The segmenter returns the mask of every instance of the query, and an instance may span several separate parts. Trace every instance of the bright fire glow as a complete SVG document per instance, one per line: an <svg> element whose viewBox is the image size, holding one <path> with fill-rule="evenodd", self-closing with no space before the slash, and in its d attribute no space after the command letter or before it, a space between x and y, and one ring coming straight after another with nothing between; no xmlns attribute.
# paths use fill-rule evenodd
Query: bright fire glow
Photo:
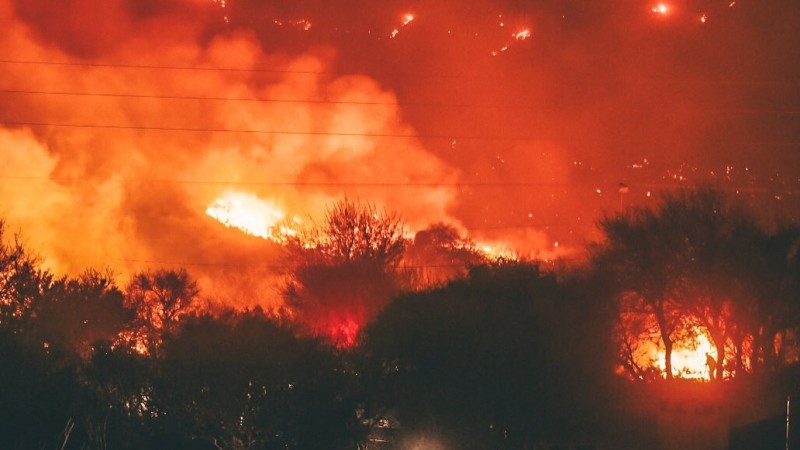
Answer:
<svg viewBox="0 0 800 450"><path fill-rule="evenodd" d="M498 245L492 245L487 243L481 242L476 242L476 246L479 251L486 257L490 259L497 259L516 260L517 256L514 252L508 249Z"/></svg>
<svg viewBox="0 0 800 450"><path fill-rule="evenodd" d="M652 12L657 13L655 14L665 15L669 12L669 8L667 4L663 3L659 3L652 8Z"/></svg>
<svg viewBox="0 0 800 450"><path fill-rule="evenodd" d="M672 355L672 370L675 378L702 380L711 380L711 366L716 365L718 360L716 348L712 344L711 340L706 330L702 327L694 327L693 332L696 336L674 343ZM652 342L645 342L639 344L648 349L642 354L643 358L639 363L644 366L655 367L665 376L665 351L662 344L657 346Z"/></svg>
<svg viewBox="0 0 800 450"><path fill-rule="evenodd" d="M673 370L677 377L688 379L697 379L710 380L709 356L717 362L716 350L711 343L707 334L702 329L696 328L697 337L689 342L681 342L677 343L673 350L672 359ZM662 350L659 355L659 363L662 373L664 370L664 365L665 355Z"/></svg>
<svg viewBox="0 0 800 450"><path fill-rule="evenodd" d="M356 343L357 338L361 325L355 318L349 316L330 322L324 332L338 348L348 348L353 347Z"/></svg>
<svg viewBox="0 0 800 450"><path fill-rule="evenodd" d="M284 212L275 204L248 193L232 192L227 192L215 200L206 210L206 214L212 217L227 226L239 229L250 235L281 242L281 235L293 235L294 231L282 224L286 216Z"/></svg>

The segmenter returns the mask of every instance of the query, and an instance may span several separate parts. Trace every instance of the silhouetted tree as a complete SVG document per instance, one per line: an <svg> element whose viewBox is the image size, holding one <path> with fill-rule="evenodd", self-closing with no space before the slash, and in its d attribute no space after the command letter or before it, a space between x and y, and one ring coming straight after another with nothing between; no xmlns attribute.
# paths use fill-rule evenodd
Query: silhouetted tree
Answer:
<svg viewBox="0 0 800 450"><path fill-rule="evenodd" d="M127 449L131 450L169 448L163 446L165 432L161 429L159 412L155 407L153 399L153 383L159 368L156 360L138 353L125 346L117 346L101 343L96 347L91 359L83 368L81 377L90 407L84 419L84 439L86 448L111 449Z"/></svg>
<svg viewBox="0 0 800 450"><path fill-rule="evenodd" d="M141 339L149 351L155 351L164 335L175 331L182 316L192 311L197 305L199 290L196 283L188 274L185 269L175 270L161 269L139 273L132 277L125 291L125 305L135 311L137 318L135 334L137 340Z"/></svg>
<svg viewBox="0 0 800 450"><path fill-rule="evenodd" d="M25 333L21 333L5 328L0 328L0 403L0 448L17 449L40 448L58 448L66 438L65 434L70 428L80 404L74 366L57 363L62 358L55 351L41 345L34 345Z"/></svg>
<svg viewBox="0 0 800 450"><path fill-rule="evenodd" d="M408 288L415 289L441 285L451 280L466 276L470 266L478 265L488 262L485 256L478 251L474 242L461 236L457 229L450 225L438 222L416 233L413 240L408 244L403 256L403 262L407 280L405 284Z"/></svg>
<svg viewBox="0 0 800 450"><path fill-rule="evenodd" d="M36 316L32 325L41 344L60 349L63 353L77 355L85 359L90 357L96 345L104 342L108 345L117 340L119 333L129 326L134 317L134 313L123 305L123 294L116 286L110 273L101 273L95 270L88 270L75 278L64 278L54 282L44 299L36 305Z"/></svg>
<svg viewBox="0 0 800 450"><path fill-rule="evenodd" d="M634 209L629 215L607 216L601 220L600 227L606 240L602 246L592 248L594 266L605 276L612 278L617 290L621 314L644 315L652 316L657 326L657 330L665 349L665 372L668 379L672 378L673 374L671 359L674 341L680 320L679 308L673 295L674 286L679 277L680 255L676 254L676 249L680 248L680 238L673 233L670 224L662 222L655 212L649 209Z"/></svg>
<svg viewBox="0 0 800 450"><path fill-rule="evenodd" d="M0 327L19 326L29 318L33 311L34 303L40 299L49 288L53 280L52 274L40 268L38 259L29 252L21 242L19 237L15 236L10 243L5 231L5 222L0 219Z"/></svg>
<svg viewBox="0 0 800 450"><path fill-rule="evenodd" d="M553 274L540 271L538 266L521 263L502 263L473 267L466 279L455 281L442 288L404 295L390 304L366 330L364 350L370 363L364 373L371 374L369 380L381 380L372 390L379 396L385 410L393 411L404 435L422 433L438 436L448 447L465 449L522 448L559 436L591 435L597 431L603 405L601 381L610 368L601 365L603 334L599 326L606 323L580 295L561 286ZM372 407L378 413L383 409Z"/></svg>
<svg viewBox="0 0 800 450"><path fill-rule="evenodd" d="M399 284L396 269L404 251L403 225L397 216L377 211L374 206L359 204L345 199L335 204L326 214L324 222L305 233L289 241L287 260L292 269L283 292L286 303L292 307L301 323L316 334L327 336L340 345L352 345L359 327L376 314L398 290Z"/></svg>
<svg viewBox="0 0 800 450"><path fill-rule="evenodd" d="M346 388L349 375L332 350L314 338L297 338L293 330L256 313L218 318L203 316L187 320L179 333L165 337L160 377L153 396L164 427L177 435L175 445L184 449L192 441L202 441L217 448L234 449L327 449L352 448L361 434L354 401L348 397Z"/></svg>
<svg viewBox="0 0 800 450"><path fill-rule="evenodd" d="M788 285L786 241L769 235L757 226L757 221L747 211L720 192L708 188L665 195L657 209L635 209L628 214L604 218L600 224L607 242L593 249L594 264L598 271L612 278L617 286L617 297L621 303L621 320L631 320L625 314L642 313L653 317L665 349L666 378L672 377L671 358L673 343L676 339L691 338L696 326L705 327L716 349L715 378L721 380L725 374L743 370L744 341L751 338L751 362L756 365L761 358L757 354L766 352L769 360L776 334L785 324L778 324L777 317L786 317L790 309L787 302L792 292Z"/></svg>

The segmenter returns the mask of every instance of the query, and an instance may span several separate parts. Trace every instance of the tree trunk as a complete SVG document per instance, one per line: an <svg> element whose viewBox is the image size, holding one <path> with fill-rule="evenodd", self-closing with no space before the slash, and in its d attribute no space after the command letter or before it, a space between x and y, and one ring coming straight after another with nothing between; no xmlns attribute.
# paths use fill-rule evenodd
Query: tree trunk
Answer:
<svg viewBox="0 0 800 450"><path fill-rule="evenodd" d="M725 339L720 337L719 342L722 342L716 344L717 355L717 359L715 372L715 376L716 380L721 381L723 380L724 372L725 350Z"/></svg>
<svg viewBox="0 0 800 450"><path fill-rule="evenodd" d="M737 337L734 349L736 358L735 365L735 377L740 377L744 370L743 357L743 346L744 336Z"/></svg>
<svg viewBox="0 0 800 450"><path fill-rule="evenodd" d="M666 379L669 380L673 379L672 368L671 357L673 349L673 343L667 334L666 336L662 331L662 339L664 343L665 351L665 371Z"/></svg>
<svg viewBox="0 0 800 450"><path fill-rule="evenodd" d="M673 349L673 342L670 337L670 330L667 329L667 323L663 309L663 304L660 304L660 308L656 308L655 314L659 329L662 341L663 341L665 349L665 375L667 380L671 380L673 378L671 357Z"/></svg>

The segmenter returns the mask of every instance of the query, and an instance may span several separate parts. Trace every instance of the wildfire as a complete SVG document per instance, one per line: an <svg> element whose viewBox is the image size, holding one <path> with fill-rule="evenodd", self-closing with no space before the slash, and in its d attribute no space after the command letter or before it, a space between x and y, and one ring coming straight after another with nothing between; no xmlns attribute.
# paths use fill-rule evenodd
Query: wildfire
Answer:
<svg viewBox="0 0 800 450"><path fill-rule="evenodd" d="M490 259L497 259L516 260L517 256L514 252L504 247L497 245L492 245L487 243L481 242L476 242L476 248L486 257Z"/></svg>
<svg viewBox="0 0 800 450"><path fill-rule="evenodd" d="M358 333L361 327L361 323L352 317L345 317L338 320L330 322L325 330L325 333L338 348L348 348L353 347L356 343Z"/></svg>
<svg viewBox="0 0 800 450"><path fill-rule="evenodd" d="M710 380L711 376L711 365L715 365L718 360L715 349L712 344L706 331L699 327L695 327L696 337L676 343L672 356L672 360L673 370L678 377L687 379ZM664 371L665 354L662 349L659 353L659 368ZM708 358L713 358L713 364L711 359Z"/></svg>
<svg viewBox="0 0 800 450"><path fill-rule="evenodd" d="M226 192L214 201L206 210L206 214L217 220L228 227L233 227L251 235L278 242L282 242L285 235L293 235L297 232L284 224L286 216L282 209L275 203L261 199L253 194L234 192ZM292 221L297 222L296 217Z"/></svg>
<svg viewBox="0 0 800 450"><path fill-rule="evenodd" d="M719 360L716 349L713 345L706 329L702 327L696 326L691 330L691 336L679 341L674 342L671 361L673 374L676 378L710 381L712 367L717 367ZM637 344L642 351L638 353L637 362L642 368L656 368L663 376L667 375L665 362L666 354L663 344L644 339Z"/></svg>

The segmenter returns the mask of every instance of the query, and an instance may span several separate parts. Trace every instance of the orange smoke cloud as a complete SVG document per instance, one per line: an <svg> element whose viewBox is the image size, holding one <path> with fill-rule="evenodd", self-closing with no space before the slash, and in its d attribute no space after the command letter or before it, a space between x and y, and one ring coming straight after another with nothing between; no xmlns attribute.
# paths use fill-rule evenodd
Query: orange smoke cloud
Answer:
<svg viewBox="0 0 800 450"><path fill-rule="evenodd" d="M200 278L206 293L243 304L270 303L279 246L226 228L204 213L217 197L230 190L243 192L284 205L287 216L317 216L344 194L400 213L411 228L450 219L457 173L426 150L415 137L415 131L402 121L394 95L365 75L332 75L333 52L323 50L293 58L266 54L248 33L229 33L209 39L203 32L207 5L175 4L138 10L106 5L107 12L93 10L95 2L80 2L52 9L50 2L5 2L0 7L2 22L11 24L0 37L4 77L0 99L0 146L0 212L12 229L20 229L33 250L41 253L47 266L61 273L108 265L124 275L152 266L185 266ZM56 18L64 19L57 28L49 27ZM174 17L185 12L194 21Z"/></svg>

